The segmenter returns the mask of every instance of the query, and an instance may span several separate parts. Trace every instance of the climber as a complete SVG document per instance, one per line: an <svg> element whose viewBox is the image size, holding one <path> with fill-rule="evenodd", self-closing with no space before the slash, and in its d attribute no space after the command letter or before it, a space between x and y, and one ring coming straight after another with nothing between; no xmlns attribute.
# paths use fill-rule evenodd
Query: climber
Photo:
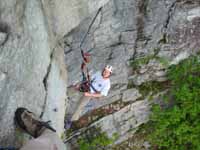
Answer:
<svg viewBox="0 0 200 150"><path fill-rule="evenodd" d="M106 65L102 72L98 72L94 74L89 82L90 82L89 84L89 88L88 92L84 92L84 96L91 97L98 97L107 96L108 92L110 88L110 77L112 73L112 66L108 65Z"/></svg>
<svg viewBox="0 0 200 150"><path fill-rule="evenodd" d="M71 121L75 121L79 119L83 110L85 106L91 99L92 98L98 98L103 96L107 96L108 93L110 88L110 77L112 73L113 69L112 66L108 65L106 65L103 70L102 72L98 72L94 74L89 82L89 86L87 88L89 89L84 89L84 93L81 99L80 100L80 104L73 115L71 119Z"/></svg>
<svg viewBox="0 0 200 150"><path fill-rule="evenodd" d="M47 122L45 122L40 119L36 115L25 108L24 108L21 107L16 110L14 119L17 126L21 128L24 131L33 137L35 138L33 139L32 139L23 146L20 150L64 150L66 149L64 144L62 140L60 139L56 133L55 129L54 129L49 125L49 121Z"/></svg>
<svg viewBox="0 0 200 150"><path fill-rule="evenodd" d="M98 72L95 74L90 78L89 71L88 67L87 69L87 64L90 63L90 58L91 54L87 53L92 50L87 50L87 52L85 52L82 46L85 41L85 40L89 33L91 28L100 12L102 12L102 7L100 7L97 12L95 16L89 26L87 31L83 37L80 43L80 48L82 59L81 69L82 77L82 82L72 86L73 87L81 92L83 92L83 96L79 99L80 103L75 111L75 112L71 118L71 114L69 114L69 116L65 121L65 128L67 129L71 127L72 121L75 121L79 119L83 110L85 106L90 100L92 98L98 98L103 96L107 96L108 92L110 88L110 76L112 73L112 66L109 65L105 66L105 67L102 72Z"/></svg>

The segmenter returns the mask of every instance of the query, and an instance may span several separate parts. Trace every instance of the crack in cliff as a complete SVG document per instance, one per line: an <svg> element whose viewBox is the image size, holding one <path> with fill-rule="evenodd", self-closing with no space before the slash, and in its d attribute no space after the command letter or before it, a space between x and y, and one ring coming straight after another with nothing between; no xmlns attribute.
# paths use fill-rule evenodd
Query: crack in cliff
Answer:
<svg viewBox="0 0 200 150"><path fill-rule="evenodd" d="M43 83L44 87L46 94L45 92L45 97L44 102L40 116L40 118L42 118L44 114L47 102L48 90L48 78L51 70L53 58L53 56L55 48L54 48L50 55L50 62L48 68L47 66L47 71L43 79Z"/></svg>
<svg viewBox="0 0 200 150"><path fill-rule="evenodd" d="M138 42L141 41L145 40L146 39L144 35L144 19L146 15L147 17L147 8L149 0L140 0L138 3L138 15L136 19L137 21L136 26L137 36L135 41L134 50L133 58L135 57L138 46Z"/></svg>
<svg viewBox="0 0 200 150"><path fill-rule="evenodd" d="M118 37L118 41L117 42L112 44L105 48L110 48L111 50L109 54L108 55L107 61L108 61L112 60L114 57L113 58L114 48L120 46L124 46L124 43L122 41L122 36L121 33ZM107 62L107 63L108 63L109 62Z"/></svg>
<svg viewBox="0 0 200 150"><path fill-rule="evenodd" d="M113 49L111 49L111 51L109 55L108 56L107 61L109 61L113 59Z"/></svg>
<svg viewBox="0 0 200 150"><path fill-rule="evenodd" d="M132 32L137 30L135 29L128 29L121 31L122 32Z"/></svg>
<svg viewBox="0 0 200 150"><path fill-rule="evenodd" d="M4 46L5 44L8 40L11 32L9 31L11 30L9 26L5 23L0 21L0 33L4 34L5 36L5 38L1 41L0 46Z"/></svg>
<svg viewBox="0 0 200 150"><path fill-rule="evenodd" d="M147 14L146 15L147 9L147 7L148 1L144 0L140 1L139 0L138 6L138 10L137 25L136 23L137 29L137 37L136 41L142 40L144 37L144 28L145 22L144 24L144 19Z"/></svg>
<svg viewBox="0 0 200 150"><path fill-rule="evenodd" d="M64 43L64 54L66 57L69 53L73 52L72 44L68 43L69 42L65 40ZM67 47L68 50L66 50Z"/></svg>
<svg viewBox="0 0 200 150"><path fill-rule="evenodd" d="M163 29L162 33L163 31L163 35L162 39L159 40L158 44L162 43L166 44L164 43L167 43L167 30L169 26L170 21L173 15L175 8L176 8L177 0L175 0L171 5L169 8L168 12L167 15L168 13L167 18L163 26L163 27L162 31Z"/></svg>
<svg viewBox="0 0 200 150"><path fill-rule="evenodd" d="M168 12L168 16L166 20L166 23L164 24L164 28L167 29L171 18L175 9L176 5L177 2L175 0L169 8Z"/></svg>

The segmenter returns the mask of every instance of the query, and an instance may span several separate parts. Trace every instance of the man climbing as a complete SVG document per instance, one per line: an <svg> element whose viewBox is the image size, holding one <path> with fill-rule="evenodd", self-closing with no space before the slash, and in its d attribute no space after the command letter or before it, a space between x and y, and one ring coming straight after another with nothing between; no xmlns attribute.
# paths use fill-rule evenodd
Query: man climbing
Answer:
<svg viewBox="0 0 200 150"><path fill-rule="evenodd" d="M84 50L82 46L89 33L92 26L95 22L96 19L100 13L101 12L102 12L103 7L100 7L97 12L90 24L87 31L83 37L80 43L80 48L81 54L83 61L82 60L81 70L83 78L83 81L81 85L79 86L78 84L77 88L79 91L84 92L83 96L79 99L80 103L78 106L78 107L72 117L73 118L69 117L67 120L67 126L64 127L67 128L71 126L71 121L74 121L79 119L81 115L83 109L85 105L89 102L91 98L98 98L103 96L107 96L108 93L110 88L110 76L112 73L112 66L108 65L104 68L102 72L98 72L95 74L90 78L89 75L89 71L87 67L87 65L90 61L90 57L91 55L87 52L91 51L91 49L86 52Z"/></svg>
<svg viewBox="0 0 200 150"><path fill-rule="evenodd" d="M90 88L90 92L86 92L85 91L84 96L93 97L98 97L107 96L108 92L110 88L110 76L112 72L112 66L108 65L103 69L102 73L100 72L98 72L92 76L91 81Z"/></svg>
<svg viewBox="0 0 200 150"><path fill-rule="evenodd" d="M90 100L93 96L93 98L98 98L103 96L107 96L110 88L110 77L112 73L113 69L112 66L108 65L106 65L103 70L102 72L98 72L94 74L91 78L90 82L89 83L88 89L82 89L85 91L82 98L80 99L80 103L77 108L71 119L71 121L75 121L79 119L83 110L85 106Z"/></svg>

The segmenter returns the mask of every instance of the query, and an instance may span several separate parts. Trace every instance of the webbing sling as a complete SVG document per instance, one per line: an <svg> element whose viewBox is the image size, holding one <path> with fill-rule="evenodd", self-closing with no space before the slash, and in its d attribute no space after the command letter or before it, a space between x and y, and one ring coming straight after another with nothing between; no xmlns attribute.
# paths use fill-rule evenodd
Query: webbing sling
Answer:
<svg viewBox="0 0 200 150"><path fill-rule="evenodd" d="M97 93L99 93L99 91L95 89L95 87L91 84L94 82L95 78L93 80L89 82L89 86Z"/></svg>

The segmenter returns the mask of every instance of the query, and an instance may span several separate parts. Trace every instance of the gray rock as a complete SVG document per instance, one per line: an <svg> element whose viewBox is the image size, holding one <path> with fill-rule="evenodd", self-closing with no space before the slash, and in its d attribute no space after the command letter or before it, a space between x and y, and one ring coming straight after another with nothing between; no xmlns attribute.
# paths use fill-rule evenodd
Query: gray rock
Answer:
<svg viewBox="0 0 200 150"><path fill-rule="evenodd" d="M166 76L166 71L158 71L153 74L157 77L161 77Z"/></svg>
<svg viewBox="0 0 200 150"><path fill-rule="evenodd" d="M189 57L190 56L190 52L189 51L185 51L184 53L184 51L180 53L170 62L170 65L174 65L173 64L175 65L179 63L180 61L185 59Z"/></svg>
<svg viewBox="0 0 200 150"><path fill-rule="evenodd" d="M159 77L155 79L156 81L161 82L167 81L169 79L166 77Z"/></svg>
<svg viewBox="0 0 200 150"><path fill-rule="evenodd" d="M94 72L101 69L108 63L114 66L114 72L111 78L112 86L109 96L98 100L97 108L111 104L121 99L125 102L132 101L134 103L111 115L104 117L93 124L98 125L111 136L112 134L116 132L120 134L120 136L116 143L121 143L133 135L139 125L137 122L144 122L148 120L149 106L147 101L134 102L140 95L135 89L127 89L127 84L138 86L146 82L153 81L163 82L167 80L166 75L166 69L173 64L177 64L182 60L199 52L199 48L200 44L199 39L199 5L198 1L195 1L190 4L184 2L173 0L160 0L159 2L156 0L147 1L143 0L128 0L124 1L118 0L106 1L106 4L92 27L90 32L83 44L84 51L90 52L92 56L92 60L88 67ZM81 75L79 67L81 63L80 47L79 47L81 40L88 28L89 24L95 14L93 13L86 18L71 32L65 36L64 41L68 43L65 47L65 63L66 63L69 76L68 81L69 85L81 80ZM140 63L137 70L133 70L131 66L130 60L136 60L142 58L149 60ZM69 101L70 104L76 105L78 101L78 97L75 94ZM122 84L125 88L119 88ZM148 143L143 146L148 147ZM95 8L94 3L91 6ZM69 112L72 111L69 107ZM137 114L136 112L142 112Z"/></svg>
<svg viewBox="0 0 200 150"><path fill-rule="evenodd" d="M148 70L148 68L144 66L141 66L140 70L139 68L139 73L142 74L146 73Z"/></svg>
<svg viewBox="0 0 200 150"><path fill-rule="evenodd" d="M94 125L101 127L102 131L105 131L111 138L115 132L119 134L119 137L123 137L123 135L124 135L132 129L136 129L139 125L148 121L148 118L150 110L150 106L148 101L146 100L142 100L144 101L139 101L125 107L119 111L111 115L105 117L94 123Z"/></svg>
<svg viewBox="0 0 200 150"><path fill-rule="evenodd" d="M143 144L143 145L146 150L149 149L150 149L151 146L149 142L145 141Z"/></svg>
<svg viewBox="0 0 200 150"><path fill-rule="evenodd" d="M44 16L45 13L40 0L32 1L20 1L13 0L9 1L1 1L0 4L1 15L0 28L1 33L9 33L9 36L5 44L1 45L0 52L0 95L1 99L0 104L0 145L3 146L11 146L10 145L19 147L21 143L25 143L23 136L22 132L16 132L13 120L15 111L17 107L25 107L34 112L39 116L43 111L45 115L44 119L52 119L54 128L57 128L58 134L61 135L63 131L63 121L65 113L65 109L64 107L66 96L66 74L62 49L59 51L57 46L58 42L56 38L53 35L49 22L45 22L51 17ZM55 102L60 108L58 114L54 113L50 106L55 107ZM5 34L0 34L1 42L5 40ZM54 48L55 52L56 51L53 58L50 57ZM59 53L62 53L59 58L55 58Z"/></svg>
<svg viewBox="0 0 200 150"><path fill-rule="evenodd" d="M108 97L102 99L96 108L104 106L117 101L123 98L124 101L133 101L140 95L136 91L126 90L127 85L129 81L136 85L140 85L149 81L157 81L162 82L167 80L165 76L165 69L171 65L177 64L184 59L199 52L200 42L199 22L200 18L199 5L199 1L196 0L189 4L181 1L169 0L153 0L149 1L141 0L74 0L46 0L24 1L11 0L7 1L0 1L0 9L1 13L0 30L0 95L1 99L0 104L0 145L13 145L18 142L15 133L13 123L13 117L15 109L22 106L28 108L39 115L44 111L44 119L49 119L53 120L53 126L57 128L59 135L63 130L63 123L66 95L66 79L69 85L81 80L81 76L80 67L82 60L80 52L80 43L86 32L90 23L98 8L104 6L83 44L84 51L89 51L92 56L92 61L88 66L91 71L95 72L102 69L106 64L110 64L114 66L114 72L111 78L112 88ZM129 105L130 109L126 110L128 106L112 115L103 118L99 123L106 132L110 133L119 132L121 141L125 140L130 136L129 129L135 130L140 124L148 120L149 107L146 101L141 101ZM72 113L79 101L80 95L74 94L69 92L67 103L67 113ZM129 63L130 59L148 58L148 56L156 56L152 58L145 64L140 64L139 70L133 70ZM166 59L169 63L169 65L163 65L157 58ZM62 46L57 45L61 44L65 43L65 58L63 58ZM65 67L68 72L68 79L66 76ZM134 99L129 99L132 95ZM56 107L57 112L53 111Z"/></svg>
<svg viewBox="0 0 200 150"><path fill-rule="evenodd" d="M7 77L6 73L2 72L0 72L0 93L1 91L4 87L6 83L6 79Z"/></svg>
<svg viewBox="0 0 200 150"><path fill-rule="evenodd" d="M147 82L151 80L150 75L151 74L145 73L147 74L139 75L134 77L133 82L135 85L140 85L145 82Z"/></svg>
<svg viewBox="0 0 200 150"><path fill-rule="evenodd" d="M6 80L2 89L0 93L1 98L0 107L1 105L0 114L1 114L0 121L1 125L0 130L0 145L14 145L17 141L17 135L15 135L13 119L14 113L17 107L26 107L40 116L45 99L46 92L44 87L43 80L46 74L48 66L50 62L50 56L51 50L49 46L48 35L44 21L44 17L42 11L41 6L39 1L28 1L26 4L26 8L24 11L25 16L22 21L24 22L24 31L17 34L13 33L9 38L5 45L1 47L0 60L0 65L1 71L7 74ZM7 11L1 13L4 17L5 13L9 16L3 18L8 21L8 25L14 28L17 22L12 22L19 19L19 14L7 14ZM1 5L3 3L11 6L8 8L15 8L15 3L10 1L6 3L0 1ZM17 18L9 21L6 19L10 18L15 17ZM17 30L16 28L13 32Z"/></svg>
<svg viewBox="0 0 200 150"><path fill-rule="evenodd" d="M0 45L1 45L5 42L7 35L6 33L0 32Z"/></svg>
<svg viewBox="0 0 200 150"><path fill-rule="evenodd" d="M97 103L96 107L93 109L99 108L103 106L105 106L109 104L113 103L119 100L121 100L121 95L116 95L114 96L110 96L103 98L98 99L100 100L95 100Z"/></svg>
<svg viewBox="0 0 200 150"><path fill-rule="evenodd" d="M123 94L122 101L126 102L130 102L131 100L131 102L135 101L142 96L137 89L133 88L134 89L129 89L123 92Z"/></svg>

